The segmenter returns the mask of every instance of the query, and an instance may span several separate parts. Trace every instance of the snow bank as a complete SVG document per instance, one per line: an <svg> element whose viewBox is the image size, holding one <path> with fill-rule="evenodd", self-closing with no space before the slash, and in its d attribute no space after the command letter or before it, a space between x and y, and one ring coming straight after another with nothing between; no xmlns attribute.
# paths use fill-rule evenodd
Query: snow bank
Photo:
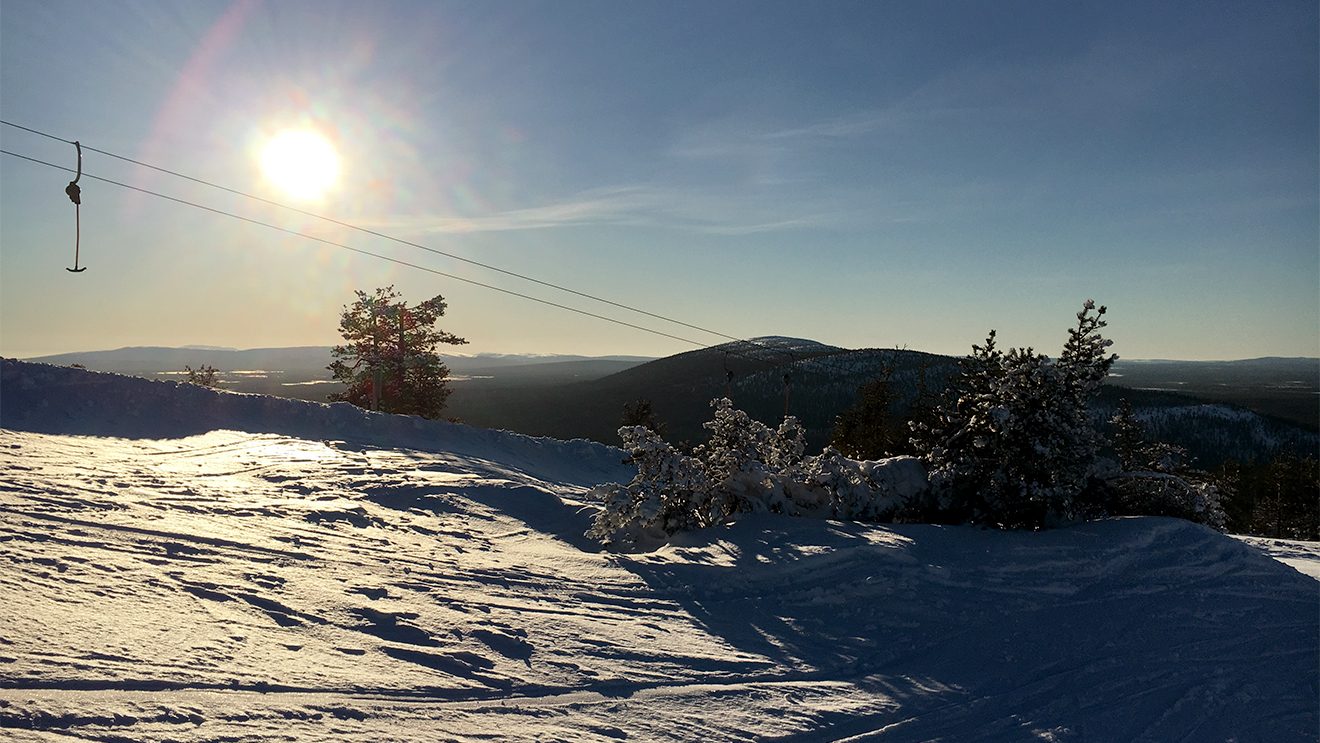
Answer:
<svg viewBox="0 0 1320 743"><path fill-rule="evenodd" d="M899 456L880 460L865 460L858 463L859 469L877 489L892 496L901 503L907 503L922 493L928 486L928 477L925 467L918 458L910 456Z"/></svg>
<svg viewBox="0 0 1320 743"><path fill-rule="evenodd" d="M0 358L0 427L22 431L147 439L178 438L218 430L272 433L311 439L333 439L453 453L484 458L515 466L549 481L588 485L631 475L621 463L626 456L621 450L586 440L562 441L433 420L366 411L346 403L323 404L268 396L222 391L179 382L150 380L100 372Z"/></svg>

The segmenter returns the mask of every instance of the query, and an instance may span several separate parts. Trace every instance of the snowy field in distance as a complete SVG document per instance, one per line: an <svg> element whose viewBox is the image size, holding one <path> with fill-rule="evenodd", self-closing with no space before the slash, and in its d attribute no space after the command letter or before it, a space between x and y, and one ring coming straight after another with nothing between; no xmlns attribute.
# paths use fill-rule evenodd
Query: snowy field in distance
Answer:
<svg viewBox="0 0 1320 743"><path fill-rule="evenodd" d="M1247 536L1238 536L1237 538L1261 550L1283 563L1292 567L1302 573L1320 581L1320 542L1314 542Z"/></svg>
<svg viewBox="0 0 1320 743"><path fill-rule="evenodd" d="M1314 741L1320 731L1320 583L1289 566L1318 575L1315 544L1232 538L1174 519L1121 519L1037 534L916 525L886 526L761 517L687 536L654 554L602 554L581 536L591 515L590 485L631 475L619 451L588 442L562 442L360 411L4 360L0 368L0 676L0 738L64 741L398 740L771 740Z"/></svg>

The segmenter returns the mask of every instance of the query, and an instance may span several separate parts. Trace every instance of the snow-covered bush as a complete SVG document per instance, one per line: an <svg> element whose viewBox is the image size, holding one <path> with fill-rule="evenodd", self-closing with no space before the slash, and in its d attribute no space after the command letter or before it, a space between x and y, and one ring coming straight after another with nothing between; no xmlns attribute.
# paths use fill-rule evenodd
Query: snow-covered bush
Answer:
<svg viewBox="0 0 1320 743"><path fill-rule="evenodd" d="M927 491L929 483L927 470L919 458L912 456L898 456L884 459L858 462L858 467L868 479L876 494L868 508L875 521L911 521L915 515L914 507Z"/></svg>
<svg viewBox="0 0 1320 743"><path fill-rule="evenodd" d="M705 515L706 523L718 523L739 512L783 511L783 490L775 469L769 462L780 457L772 452L776 443L775 431L734 407L729 399L723 398L712 401L715 414L712 420L703 425L709 432L709 440L694 450L694 456L701 462L712 488L709 500L709 510Z"/></svg>
<svg viewBox="0 0 1320 743"><path fill-rule="evenodd" d="M1141 515L1177 517L1203 524L1220 531L1225 529L1225 514L1222 503L1222 494L1218 486L1213 482L1167 473L1151 471L1124 472L1107 482L1112 490L1108 511L1112 515Z"/></svg>
<svg viewBox="0 0 1320 743"><path fill-rule="evenodd" d="M1118 457L1116 472L1107 473L1108 496L1101 507L1108 515L1144 515L1173 516L1202 523L1219 530L1225 528L1225 514L1222 504L1223 494L1207 473L1192 469L1187 451L1181 447L1167 443L1148 440L1144 428L1127 401L1122 400L1112 420L1114 449Z"/></svg>
<svg viewBox="0 0 1320 743"><path fill-rule="evenodd" d="M642 425L619 428L619 433L638 471L631 483L598 485L592 492L602 500L603 508L597 515L587 535L606 543L629 548L644 546L648 542L661 541L668 535L709 525L711 487L705 470L695 458L684 455L662 440L658 434Z"/></svg>
<svg viewBox="0 0 1320 743"><path fill-rule="evenodd" d="M805 431L796 418L788 417L774 430L735 408L728 399L713 400L714 419L704 425L711 437L689 456L677 451L645 427L623 427L619 432L639 471L630 483L601 485L593 491L603 506L587 534L605 544L626 549L643 548L675 533L721 523L740 513L775 513L793 516L881 521L894 520L925 483L924 471L913 457L862 463L828 448L818 456L804 457Z"/></svg>
<svg viewBox="0 0 1320 743"><path fill-rule="evenodd" d="M1074 517L1073 499L1086 488L1100 440L1091 423L1088 406L1116 357L1106 352L1111 342L1100 335L1106 309L1087 299L1057 361L1028 349L1012 349L1006 354L995 347L995 331L961 363L961 372L930 422L916 427L914 442L929 470L931 493L924 506L925 516L934 520L981 523L1010 528L1035 528Z"/></svg>
<svg viewBox="0 0 1320 743"><path fill-rule="evenodd" d="M807 458L797 469L789 487L793 490L792 500L802 511L798 515L847 520L861 520L872 510L868 506L877 493L859 466L857 461L847 458L835 449L827 447L821 454Z"/></svg>
<svg viewBox="0 0 1320 743"><path fill-rule="evenodd" d="M821 454L806 458L797 470L791 484L795 491L791 499L800 511L799 515L858 521L891 522L903 519L910 503L924 491L927 483L925 469L915 457L905 456L867 461L852 460L833 448L826 448Z"/></svg>

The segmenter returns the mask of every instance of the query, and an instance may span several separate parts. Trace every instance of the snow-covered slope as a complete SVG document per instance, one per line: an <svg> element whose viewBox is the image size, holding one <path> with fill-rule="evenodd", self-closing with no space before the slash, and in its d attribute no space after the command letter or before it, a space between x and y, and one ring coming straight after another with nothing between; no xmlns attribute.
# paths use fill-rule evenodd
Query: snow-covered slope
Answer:
<svg viewBox="0 0 1320 743"><path fill-rule="evenodd" d="M617 449L581 439L565 442L406 416L397 416L364 411L347 403L323 404L262 395L230 393L177 382L152 380L6 359L0 362L0 424L5 428L37 432L132 438L172 438L224 429L280 434L311 439L341 438L362 444L373 442L428 451L439 451L495 460L552 481L592 484L628 473L620 464L624 454Z"/></svg>
<svg viewBox="0 0 1320 743"><path fill-rule="evenodd" d="M0 737L41 740L753 740L1315 740L1317 733L1317 582L1237 540L1173 519L1124 519L1035 534L915 525L891 527L758 517L684 538L655 554L615 555L597 551L581 537L590 515L589 485L628 474L615 450L363 412L5 361L0 369L0 711Z"/></svg>

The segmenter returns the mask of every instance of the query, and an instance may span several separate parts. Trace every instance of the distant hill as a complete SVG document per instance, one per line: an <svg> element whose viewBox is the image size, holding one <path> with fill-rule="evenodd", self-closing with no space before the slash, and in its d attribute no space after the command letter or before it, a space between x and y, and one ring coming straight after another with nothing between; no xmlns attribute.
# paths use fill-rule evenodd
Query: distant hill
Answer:
<svg viewBox="0 0 1320 743"><path fill-rule="evenodd" d="M1235 361L1119 360L1112 370L1111 383L1135 389L1181 393L1212 401L1233 404L1298 423L1313 431L1320 430L1320 359L1269 357Z"/></svg>
<svg viewBox="0 0 1320 743"><path fill-rule="evenodd" d="M957 358L907 350L846 349L800 338L766 336L654 359L633 356L523 355L510 354L444 355L455 379L446 414L474 425L566 439L583 437L615 445L625 403L649 399L669 441L704 441L703 423L710 418L709 400L729 394L738 406L764 422L775 424L785 413L785 374L789 380L788 411L803 421L811 448L818 449L827 442L837 415L855 401L858 387L891 366L897 414L905 415L923 377L929 390L940 391L956 370ZM1320 396L1320 358L1267 358L1238 361L1119 361L1095 408L1098 419L1107 419L1120 398L1127 398L1160 438L1186 446L1205 467L1227 459L1262 459L1281 449L1315 452ZM161 379L177 379L185 364L216 366L226 389L319 401L341 386L328 380L329 347L248 349L140 347L42 357L38 361Z"/></svg>
<svg viewBox="0 0 1320 743"><path fill-rule="evenodd" d="M709 400L729 394L737 406L763 422L774 424L784 415L784 375L789 377L788 411L802 420L812 450L827 444L837 415L856 401L858 387L892 367L891 383L896 398L895 413L903 417L917 396L922 377L932 394L942 390L957 368L957 358L907 350L879 349L850 350L801 339L766 337L668 356L598 379L555 386L493 386L470 382L456 387L448 411L469 424L560 438L584 437L615 445L624 404L649 399L669 441L698 443L706 438L701 425L710 418ZM1279 378L1295 376L1315 359L1226 362L1120 362L1094 407L1098 421L1107 421L1120 399L1128 399L1151 428L1152 436L1186 447L1202 467L1213 467L1227 459L1264 460L1281 450L1313 452L1319 440L1305 422L1315 412L1304 396L1271 397ZM1197 380L1197 385L1174 385L1181 380ZM1236 376L1220 375L1227 368ZM1121 385L1139 381L1135 388Z"/></svg>
<svg viewBox="0 0 1320 743"><path fill-rule="evenodd" d="M858 386L879 374L888 363L894 366L893 384L914 396L921 367L926 366L930 384L939 388L954 368L955 359L915 351L870 349L850 350L802 339L768 336L691 351L652 361L602 378L548 389L491 389L476 385L460 387L450 399L449 410L465 422L560 438L584 437L615 444L623 406L638 399L649 399L670 440L695 442L703 438L701 424L709 419L709 400L728 394L740 408L765 421L776 421L784 414L784 374L789 375L789 409L807 428L809 442L820 447L828 437L835 415L854 401Z"/></svg>
<svg viewBox="0 0 1320 743"><path fill-rule="evenodd" d="M131 347L109 350L67 353L33 358L26 360L65 366L77 364L90 369L155 379L179 379L186 365L196 369L207 364L217 369L223 389L323 402L329 394L343 387L332 380L327 368L331 358L331 347L321 346L266 348L242 350L207 346L183 347ZM484 353L472 355L441 354L458 384L474 381L504 387L511 385L546 386L598 378L630 368L652 359L639 356L605 356L509 354Z"/></svg>
<svg viewBox="0 0 1320 743"><path fill-rule="evenodd" d="M186 364L196 368L202 365L209 365L224 371L245 370L276 370L288 373L305 372L311 370L323 371L329 362L329 347L308 346L298 347L264 348L243 350L211 347L128 347L110 350L68 353L25 359L31 361L61 365L80 364L92 370L138 375L182 370Z"/></svg>
<svg viewBox="0 0 1320 743"><path fill-rule="evenodd" d="M533 362L512 363L490 366L484 365L485 359L473 357L467 358L445 359L452 373L467 378L466 382L503 387L522 385L541 386L568 383L600 378L635 367L649 359L636 360L625 358L602 357L598 358L585 357L579 358L568 357L564 360L548 360L538 357Z"/></svg>

